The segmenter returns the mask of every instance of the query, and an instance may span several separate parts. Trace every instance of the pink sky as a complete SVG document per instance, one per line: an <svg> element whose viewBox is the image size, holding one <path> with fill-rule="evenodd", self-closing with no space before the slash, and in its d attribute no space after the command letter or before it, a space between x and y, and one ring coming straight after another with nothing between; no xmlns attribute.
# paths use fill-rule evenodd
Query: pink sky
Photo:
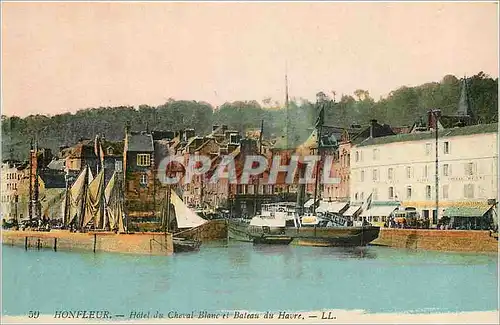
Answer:
<svg viewBox="0 0 500 325"><path fill-rule="evenodd" d="M498 76L497 4L492 3L8 3L2 2L2 113L6 115L57 114L90 107L145 104L160 105L169 98L205 101L217 106L226 101L272 98L283 103L285 62L287 62L291 96L313 99L318 91L352 94L355 89L367 89L375 99L402 85L416 85L430 81L439 81L445 74L470 75L482 71L494 77Z"/></svg>

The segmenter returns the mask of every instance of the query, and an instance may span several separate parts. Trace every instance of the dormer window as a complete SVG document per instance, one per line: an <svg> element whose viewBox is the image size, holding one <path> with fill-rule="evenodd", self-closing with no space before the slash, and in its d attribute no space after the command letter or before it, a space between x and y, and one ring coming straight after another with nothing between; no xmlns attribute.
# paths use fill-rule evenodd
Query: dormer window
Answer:
<svg viewBox="0 0 500 325"><path fill-rule="evenodd" d="M137 166L143 166L147 167L151 165L151 158L150 154L138 154L137 157Z"/></svg>
<svg viewBox="0 0 500 325"><path fill-rule="evenodd" d="M113 155L113 148L112 147L108 147L107 150L107 155Z"/></svg>

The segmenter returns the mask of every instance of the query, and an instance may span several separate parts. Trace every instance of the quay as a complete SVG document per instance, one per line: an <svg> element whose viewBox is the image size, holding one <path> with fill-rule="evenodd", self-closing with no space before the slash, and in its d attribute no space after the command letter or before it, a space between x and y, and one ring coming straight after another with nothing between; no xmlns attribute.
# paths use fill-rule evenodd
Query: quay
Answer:
<svg viewBox="0 0 500 325"><path fill-rule="evenodd" d="M74 233L63 230L53 230L49 232L35 231L20 231L2 230L2 244L6 245L23 247L26 249L51 249L55 251L61 250L66 251L83 251L106 252L153 255L171 255L173 252L173 239L171 233L137 233L123 234L111 232L98 232Z"/></svg>
<svg viewBox="0 0 500 325"><path fill-rule="evenodd" d="M493 234L489 231L473 230L444 230L422 229L408 229L386 228L380 228L379 237L370 243L371 245L422 250L447 251L464 252L498 252L498 239L497 234Z"/></svg>

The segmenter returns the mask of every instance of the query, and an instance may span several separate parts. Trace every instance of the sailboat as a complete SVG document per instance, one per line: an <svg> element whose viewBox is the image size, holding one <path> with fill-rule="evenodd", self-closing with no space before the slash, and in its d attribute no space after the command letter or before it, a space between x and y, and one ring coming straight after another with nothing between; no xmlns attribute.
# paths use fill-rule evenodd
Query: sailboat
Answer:
<svg viewBox="0 0 500 325"><path fill-rule="evenodd" d="M90 168L87 165L80 173L73 185L66 192L64 220L65 227L74 230L84 231L87 229L110 231L109 230L123 233L127 231L125 222L124 203L124 198L121 187L119 184L119 178L115 172L105 188L104 185L104 168L94 177L91 176Z"/></svg>
<svg viewBox="0 0 500 325"><path fill-rule="evenodd" d="M162 221L165 231L180 230L182 231L173 234L173 243L174 253L194 251L197 251L201 245L201 242L197 240L192 240L180 237L183 231L184 230L198 227L207 222L206 220L200 217L185 204L170 186L167 190L167 201L162 214ZM175 219L171 220L171 206L173 206L175 217ZM172 226L173 222L176 225Z"/></svg>

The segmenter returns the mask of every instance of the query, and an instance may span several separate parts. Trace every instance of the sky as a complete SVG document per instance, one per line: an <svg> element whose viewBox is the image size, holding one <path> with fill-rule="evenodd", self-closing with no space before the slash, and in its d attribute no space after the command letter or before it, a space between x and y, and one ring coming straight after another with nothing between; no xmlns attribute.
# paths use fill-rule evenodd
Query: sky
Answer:
<svg viewBox="0 0 500 325"><path fill-rule="evenodd" d="M404 85L409 86L440 80L447 74L472 75L481 71L498 78L498 5L494 3L359 3L305 3L289 2L245 3L241 2L181 3L13 3L2 2L2 114L22 116L33 114L53 115L91 107L129 105L161 105L170 98L210 102L214 107L227 101L272 99L283 103L285 90L284 74L288 74L290 97L314 99L317 92L344 94L351 94L357 89L366 89L375 100Z"/></svg>

